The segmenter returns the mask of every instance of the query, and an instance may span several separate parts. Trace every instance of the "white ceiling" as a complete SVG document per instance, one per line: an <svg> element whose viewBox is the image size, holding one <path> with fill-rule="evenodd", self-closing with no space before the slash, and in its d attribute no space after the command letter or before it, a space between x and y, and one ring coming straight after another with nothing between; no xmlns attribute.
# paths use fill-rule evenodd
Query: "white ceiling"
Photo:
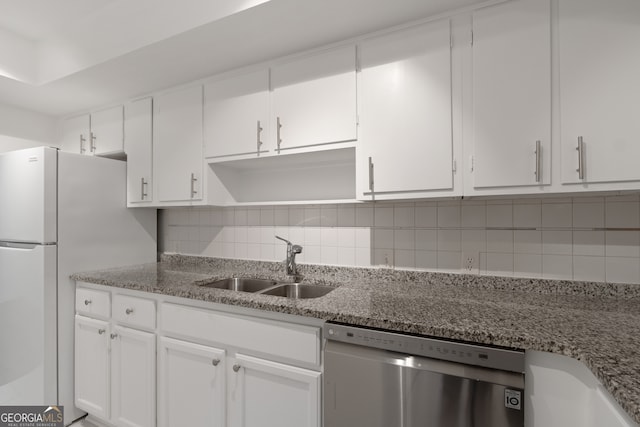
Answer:
<svg viewBox="0 0 640 427"><path fill-rule="evenodd" d="M54 116L61 116L106 105L208 76L220 72L363 34L382 28L484 2L483 0L163 0L0 0L0 103L16 106Z"/></svg>

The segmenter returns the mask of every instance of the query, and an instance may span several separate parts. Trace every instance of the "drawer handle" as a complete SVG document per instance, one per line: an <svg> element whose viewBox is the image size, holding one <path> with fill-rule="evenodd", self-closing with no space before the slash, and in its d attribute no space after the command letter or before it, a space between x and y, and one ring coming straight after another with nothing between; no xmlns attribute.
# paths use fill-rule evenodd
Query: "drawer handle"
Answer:
<svg viewBox="0 0 640 427"><path fill-rule="evenodd" d="M107 331L104 329L99 329L98 331L99 335L101 335L105 333Z"/></svg>
<svg viewBox="0 0 640 427"><path fill-rule="evenodd" d="M110 335L110 336L112 340L118 337L118 334L117 333L113 333L111 334Z"/></svg>
<svg viewBox="0 0 640 427"><path fill-rule="evenodd" d="M238 372L240 369L242 367L238 364L233 365L233 368L232 368L234 372Z"/></svg>
<svg viewBox="0 0 640 427"><path fill-rule="evenodd" d="M127 308L125 311L126 314L129 315L133 313L135 311L131 308Z"/></svg>
<svg viewBox="0 0 640 427"><path fill-rule="evenodd" d="M87 299L85 299L84 302L85 306L87 306L91 304L92 302L91 300Z"/></svg>
<svg viewBox="0 0 640 427"><path fill-rule="evenodd" d="M220 364L220 359L213 359L212 361L212 365L214 366L218 366L219 362Z"/></svg>

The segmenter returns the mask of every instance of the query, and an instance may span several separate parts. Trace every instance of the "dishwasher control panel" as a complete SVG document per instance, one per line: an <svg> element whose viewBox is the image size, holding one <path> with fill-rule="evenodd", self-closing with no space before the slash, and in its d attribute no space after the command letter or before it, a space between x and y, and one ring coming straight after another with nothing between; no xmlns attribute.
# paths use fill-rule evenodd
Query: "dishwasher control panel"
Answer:
<svg viewBox="0 0 640 427"><path fill-rule="evenodd" d="M410 335L394 332L327 322L324 326L324 335L326 339L357 345L381 349L398 353L425 357L515 372L524 372L524 351L501 349L472 344L449 341L428 337Z"/></svg>

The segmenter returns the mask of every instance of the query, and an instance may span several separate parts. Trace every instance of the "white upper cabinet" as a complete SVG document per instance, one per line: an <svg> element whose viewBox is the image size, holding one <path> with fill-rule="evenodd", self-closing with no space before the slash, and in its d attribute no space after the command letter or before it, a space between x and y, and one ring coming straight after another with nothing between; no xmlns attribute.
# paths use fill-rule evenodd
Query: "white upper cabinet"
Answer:
<svg viewBox="0 0 640 427"><path fill-rule="evenodd" d="M62 124L62 132L61 151L83 154L90 154L90 150L89 143L91 130L90 127L90 114L86 114L64 120Z"/></svg>
<svg viewBox="0 0 640 427"><path fill-rule="evenodd" d="M549 185L551 181L551 41L550 0L514 0L502 4L481 9L473 13L472 53L473 57L473 140L472 181L475 188Z"/></svg>
<svg viewBox="0 0 640 427"><path fill-rule="evenodd" d="M230 156L248 154L259 154L268 150L266 140L269 134L269 73L266 68L255 72L240 75L209 83L205 87L204 125L205 145L205 158L224 158Z"/></svg>
<svg viewBox="0 0 640 427"><path fill-rule="evenodd" d="M272 132L275 150L279 153L283 150L307 146L315 146L339 142L353 141L357 139L356 74L356 57L354 45L330 50L275 66L271 73L272 99Z"/></svg>
<svg viewBox="0 0 640 427"><path fill-rule="evenodd" d="M559 59L560 118L562 157L562 183L590 183L640 180L640 121L638 115L638 103L640 99L640 3L636 0L559 0Z"/></svg>
<svg viewBox="0 0 640 427"><path fill-rule="evenodd" d="M411 193L424 197L426 192L438 190L453 190L452 104L451 71L451 46L450 21L444 20L367 41L359 45L360 67L359 80L361 141L357 147L357 176L358 198L370 199L374 195L378 197L386 193L393 197L398 197L398 193L409 193L402 196L411 198Z"/></svg>
<svg viewBox="0 0 640 427"><path fill-rule="evenodd" d="M157 197L159 202L188 202L202 199L203 143L203 87L198 85L185 88L157 96L154 100L154 179Z"/></svg>
<svg viewBox="0 0 640 427"><path fill-rule="evenodd" d="M125 151L127 155L127 200L130 205L151 202L152 198L152 110L153 102L152 98L145 98L130 103L125 106Z"/></svg>
<svg viewBox="0 0 640 427"><path fill-rule="evenodd" d="M92 155L99 155L120 154L124 151L123 106L119 106L79 116L64 120L61 147L63 151Z"/></svg>
<svg viewBox="0 0 640 427"><path fill-rule="evenodd" d="M124 147L123 110L123 105L99 111L91 114L91 139L89 142L90 149L94 155L104 155L122 152Z"/></svg>

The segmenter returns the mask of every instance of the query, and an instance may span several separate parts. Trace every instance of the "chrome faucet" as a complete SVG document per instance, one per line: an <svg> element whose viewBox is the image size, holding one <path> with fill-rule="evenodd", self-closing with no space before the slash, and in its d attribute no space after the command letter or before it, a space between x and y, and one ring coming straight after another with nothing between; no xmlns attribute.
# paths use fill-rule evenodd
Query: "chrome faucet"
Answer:
<svg viewBox="0 0 640 427"><path fill-rule="evenodd" d="M294 277L294 281L298 282L302 279L302 275L299 274L297 270L297 266L295 262L295 255L302 253L302 246L293 244L289 241L281 237L276 235L276 238L283 241L287 243L287 255L285 263L286 269L286 274Z"/></svg>

